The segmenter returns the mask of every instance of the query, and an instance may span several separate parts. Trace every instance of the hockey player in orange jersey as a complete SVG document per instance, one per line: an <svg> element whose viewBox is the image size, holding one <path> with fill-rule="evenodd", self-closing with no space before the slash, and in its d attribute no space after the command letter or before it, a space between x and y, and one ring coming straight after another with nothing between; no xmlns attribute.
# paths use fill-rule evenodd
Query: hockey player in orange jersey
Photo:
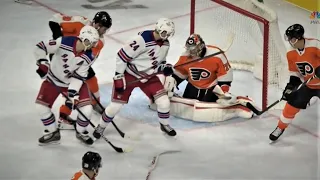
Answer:
<svg viewBox="0 0 320 180"><path fill-rule="evenodd" d="M102 160L101 156L97 153L89 151L87 152L86 152L82 158L82 170L79 171L75 173L71 180L95 180L99 172L99 170L102 166Z"/></svg>
<svg viewBox="0 0 320 180"><path fill-rule="evenodd" d="M90 25L94 27L98 30L100 36L100 40L95 48L93 48L93 52L95 56L99 55L99 54L102 49L104 45L104 40L103 35L109 30L112 25L112 20L109 14L105 11L101 11L96 14L91 23L86 17L78 16L66 16L59 14L55 14L53 18L49 22L49 26L53 34L52 36L54 40L62 36L77 36L79 33L82 27L86 25ZM86 83L92 93L96 98L99 101L100 98L99 91L98 81L95 75L94 70L90 67L86 81ZM71 111L67 106L62 105L60 108L60 122L70 123L74 121L70 118ZM99 106L93 97L91 97L91 100L94 110L102 114L103 109ZM50 55L50 59L51 59L53 55Z"/></svg>
<svg viewBox="0 0 320 180"><path fill-rule="evenodd" d="M298 87L302 84L302 80L305 81L314 76L317 68L319 69L320 63L320 42L318 39L304 38L304 29L302 25L298 24L289 26L285 33L285 39L291 44L291 49L287 53L288 69L290 73L290 79L283 93L283 100L286 100L287 102L278 121L278 124L276 128L269 136L270 140L275 141L282 135L284 131L292 121L298 112L302 109L306 109L307 105L312 97L316 96L320 97L320 79L316 77L304 86L298 89Z"/></svg>
<svg viewBox="0 0 320 180"><path fill-rule="evenodd" d="M175 71L173 75L166 77L164 84L165 89L170 93L175 86L179 85L183 81L187 79L188 83L181 99L174 97L170 100L173 102L171 111L175 111L174 107L177 106L190 103L189 99L200 101L201 104L199 108L195 105L199 103L197 101L190 110L198 109L202 109L201 112L194 112L193 117L182 117L197 121L208 122L221 121L240 116L246 118L251 118L253 114L248 108L241 106L239 102L242 101L253 102L248 98L239 96L235 96L229 93L230 86L233 79L233 72L225 54L224 53L192 63L185 65L181 65L189 61L207 56L221 51L222 50L215 46L205 45L205 43L199 34L191 34L188 38L185 45L186 50L180 57L178 61L175 65ZM208 117L203 109L208 109L211 114L218 114L216 116ZM184 112L180 112L177 114L185 114ZM203 115L200 116L201 113L205 113ZM212 112L216 110L216 113ZM233 115L230 115L232 111Z"/></svg>

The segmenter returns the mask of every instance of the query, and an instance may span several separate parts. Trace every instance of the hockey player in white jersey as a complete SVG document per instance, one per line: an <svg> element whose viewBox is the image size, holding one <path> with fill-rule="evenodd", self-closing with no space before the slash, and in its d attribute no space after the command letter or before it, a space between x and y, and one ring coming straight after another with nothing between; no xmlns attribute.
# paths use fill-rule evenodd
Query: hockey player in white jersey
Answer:
<svg viewBox="0 0 320 180"><path fill-rule="evenodd" d="M110 103L106 108L100 120L100 122L93 134L98 140L104 131L108 123L110 123L118 112L119 112L123 105L127 103L134 88L138 87L153 101L157 104L158 118L160 123L160 127L162 131L171 136L176 136L176 131L172 128L171 128L168 121L169 119L170 102L166 92L160 80L156 75L158 73L162 73L167 76L172 74L173 70L171 65L166 63L166 58L170 46L168 38L174 34L175 30L174 24L170 19L162 18L157 21L155 30L149 30L141 32L119 50L116 59L116 69L113 88L112 99Z"/></svg>
<svg viewBox="0 0 320 180"><path fill-rule="evenodd" d="M87 86L83 81L87 76L89 67L93 64L95 57L92 52L91 48L95 46L99 40L99 35L96 29L90 26L86 26L82 28L78 37L75 36L63 37L45 43L42 41L38 43L35 52L38 67L37 72L41 78L45 78L42 84L36 100L36 105L42 122L45 127L44 134L39 140L39 144L45 144L58 142L61 139L59 130L57 127L55 117L51 110L53 104L61 92L66 93L70 99L65 101L65 104L73 110L76 105L88 119L91 117L92 107L90 103L90 97ZM76 137L80 140L87 144L92 144L93 142L86 129L89 123L80 114L77 118L76 131L77 129ZM55 53L50 64L46 58L47 54Z"/></svg>

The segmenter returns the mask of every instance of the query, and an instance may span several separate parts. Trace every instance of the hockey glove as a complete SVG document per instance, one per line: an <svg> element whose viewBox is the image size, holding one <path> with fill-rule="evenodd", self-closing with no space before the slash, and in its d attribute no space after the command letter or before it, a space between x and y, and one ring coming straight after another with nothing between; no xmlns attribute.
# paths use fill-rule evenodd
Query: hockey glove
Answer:
<svg viewBox="0 0 320 180"><path fill-rule="evenodd" d="M67 93L68 95L68 99L65 101L65 105L70 109L75 109L75 108L79 101L79 95L77 91L75 90L70 89L70 91L69 89Z"/></svg>
<svg viewBox="0 0 320 180"><path fill-rule="evenodd" d="M126 81L124 75L125 74L116 74L118 75L114 76L113 81L114 79L114 87L116 92L120 93L124 92L124 91L126 88Z"/></svg>
<svg viewBox="0 0 320 180"><path fill-rule="evenodd" d="M294 93L298 86L302 83L299 77L294 76L290 76L290 79L286 86L281 99L287 101L294 97Z"/></svg>
<svg viewBox="0 0 320 180"><path fill-rule="evenodd" d="M294 93L291 93L296 89L295 86L289 83L286 85L284 92L283 90L282 100L283 100L287 101L293 97Z"/></svg>
<svg viewBox="0 0 320 180"><path fill-rule="evenodd" d="M46 59L41 59L37 60L38 69L36 71L42 79L43 78L44 78L48 72L49 68L50 65L48 60Z"/></svg>
<svg viewBox="0 0 320 180"><path fill-rule="evenodd" d="M158 72L162 72L165 76L169 76L173 74L174 70L173 72L173 66L170 64L160 64L158 67Z"/></svg>

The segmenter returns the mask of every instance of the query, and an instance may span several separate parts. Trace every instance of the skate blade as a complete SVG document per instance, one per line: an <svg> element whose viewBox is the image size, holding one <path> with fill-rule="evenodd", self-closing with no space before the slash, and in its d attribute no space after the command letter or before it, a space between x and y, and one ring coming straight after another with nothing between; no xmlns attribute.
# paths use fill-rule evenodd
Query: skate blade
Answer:
<svg viewBox="0 0 320 180"><path fill-rule="evenodd" d="M59 145L61 143L60 140L58 141L54 141L47 143L42 143L38 142L39 147L40 146L44 146L55 145Z"/></svg>
<svg viewBox="0 0 320 180"><path fill-rule="evenodd" d="M58 129L63 130L75 130L74 125L66 124L59 124L58 127Z"/></svg>

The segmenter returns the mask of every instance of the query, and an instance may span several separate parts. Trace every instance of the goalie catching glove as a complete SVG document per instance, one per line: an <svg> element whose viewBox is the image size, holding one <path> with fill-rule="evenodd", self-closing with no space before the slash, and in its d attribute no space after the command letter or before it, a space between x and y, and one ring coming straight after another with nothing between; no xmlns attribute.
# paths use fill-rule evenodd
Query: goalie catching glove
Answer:
<svg viewBox="0 0 320 180"><path fill-rule="evenodd" d="M216 102L221 105L224 106L228 106L238 104L240 103L237 101L237 96L235 96L231 94L228 92L224 92L220 86L218 85L217 85L212 89L214 90L212 90L214 94L216 94L219 99Z"/></svg>

